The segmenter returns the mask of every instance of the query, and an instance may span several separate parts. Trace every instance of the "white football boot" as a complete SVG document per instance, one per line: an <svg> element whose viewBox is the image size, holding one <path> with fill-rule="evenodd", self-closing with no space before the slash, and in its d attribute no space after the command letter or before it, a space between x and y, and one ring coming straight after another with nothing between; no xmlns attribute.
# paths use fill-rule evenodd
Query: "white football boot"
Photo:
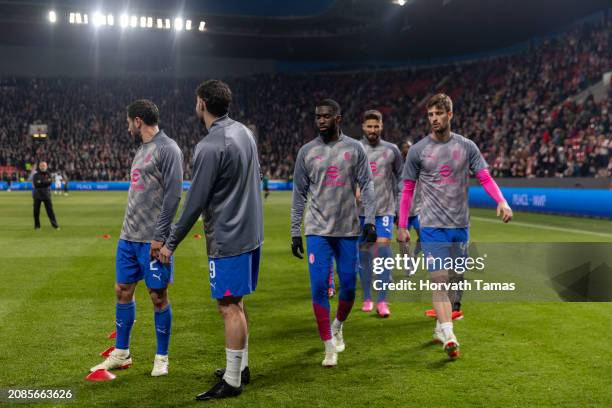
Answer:
<svg viewBox="0 0 612 408"><path fill-rule="evenodd" d="M166 355L160 355L156 354L155 356L153 369L151 373L151 376L156 377L161 376L168 375L168 356Z"/></svg>
<svg viewBox="0 0 612 408"><path fill-rule="evenodd" d="M132 359L129 350L114 349L111 353L103 362L91 368L89 372L93 372L97 370L103 369L107 370L124 369L131 367L132 363Z"/></svg>

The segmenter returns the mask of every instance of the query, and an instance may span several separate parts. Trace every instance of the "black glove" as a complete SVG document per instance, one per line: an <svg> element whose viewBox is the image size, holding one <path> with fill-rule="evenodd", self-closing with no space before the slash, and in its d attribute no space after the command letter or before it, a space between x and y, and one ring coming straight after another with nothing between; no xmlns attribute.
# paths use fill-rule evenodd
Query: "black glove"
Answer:
<svg viewBox="0 0 612 408"><path fill-rule="evenodd" d="M303 255L304 251L302 237L300 236L294 236L296 237L292 237L292 243L291 247L293 255L299 259L303 259Z"/></svg>
<svg viewBox="0 0 612 408"><path fill-rule="evenodd" d="M377 238L376 228L375 225L369 223L364 225L362 235L362 241L371 243L376 242Z"/></svg>

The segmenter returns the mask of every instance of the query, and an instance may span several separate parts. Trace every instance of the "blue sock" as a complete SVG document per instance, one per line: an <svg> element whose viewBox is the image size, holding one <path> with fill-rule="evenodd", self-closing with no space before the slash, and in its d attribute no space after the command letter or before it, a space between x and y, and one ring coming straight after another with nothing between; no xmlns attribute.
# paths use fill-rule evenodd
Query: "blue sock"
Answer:
<svg viewBox="0 0 612 408"><path fill-rule="evenodd" d="M116 328L117 334L115 347L118 349L129 349L130 337L131 331L135 318L135 303L133 300L132 302L124 304L117 303L116 308Z"/></svg>
<svg viewBox="0 0 612 408"><path fill-rule="evenodd" d="M365 250L366 251L360 251L359 255L360 263L359 273L363 291L363 300L371 300L371 276L372 272L371 267L371 255L369 251Z"/></svg>
<svg viewBox="0 0 612 408"><path fill-rule="evenodd" d="M171 331L172 315L171 309L171 305L169 303L167 307L154 313L155 329L157 341L157 355L167 355L168 353L169 343Z"/></svg>
<svg viewBox="0 0 612 408"><path fill-rule="evenodd" d="M379 245L379 257L384 258L393 258L392 250L390 245ZM391 276L391 270L386 268L385 267L383 272L380 276L380 279L384 285L384 283L389 283ZM386 301L387 294L387 290L379 290L378 293L378 297L377 302Z"/></svg>

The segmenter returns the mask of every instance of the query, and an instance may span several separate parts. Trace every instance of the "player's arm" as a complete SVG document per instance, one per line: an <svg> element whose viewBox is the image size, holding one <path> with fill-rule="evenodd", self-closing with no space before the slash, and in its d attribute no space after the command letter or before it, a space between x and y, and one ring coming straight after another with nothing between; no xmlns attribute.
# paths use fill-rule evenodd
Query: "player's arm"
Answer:
<svg viewBox="0 0 612 408"><path fill-rule="evenodd" d="M301 226L309 189L310 181L306 167L304 149L300 149L297 156L294 172L293 181L293 189L291 215L291 225L292 251L293 255L301 259L304 252L301 234Z"/></svg>
<svg viewBox="0 0 612 408"><path fill-rule="evenodd" d="M160 252L160 261L168 263L170 257L175 250L191 229L208 203L210 199L211 190L216 178L219 162L219 155L217 150L213 146L207 145L202 145L200 149L195 152L193 163L192 182L185 199L180 216L178 220L171 229L168 239Z"/></svg>
<svg viewBox="0 0 612 408"><path fill-rule="evenodd" d="M162 175L163 195L161 211L157 219L153 240L151 244L150 254L151 258L157 258L158 253L168 236L171 224L179 205L182 190L183 172L183 157L182 153L177 145L172 144L165 146L160 150L159 163L159 169Z"/></svg>
<svg viewBox="0 0 612 408"><path fill-rule="evenodd" d="M478 147L473 143L470 144L469 157L470 169L475 173L481 185L487 193L497 204L497 217L501 216L504 223L509 222L513 216L512 210L505 199L500 189L488 170L488 166Z"/></svg>
<svg viewBox="0 0 612 408"><path fill-rule="evenodd" d="M366 153L363 147L359 143L358 148L357 175L357 182L361 192L360 198L363 206L365 219L364 221L363 236L365 242L375 242L377 238L376 233L375 221L376 209L376 201L374 189L373 177Z"/></svg>
<svg viewBox="0 0 612 408"><path fill-rule="evenodd" d="M417 181L420 173L420 162L419 155L416 149L413 147L409 150L407 158L402 171L401 180L398 186L401 190L399 209L398 232L398 241L402 242L406 242L410 240L410 236L407 229L408 225L408 220L416 186Z"/></svg>
<svg viewBox="0 0 612 408"><path fill-rule="evenodd" d="M399 213L400 203L402 192L402 188L400 185L400 181L402 176L403 166L403 159L400 151L394 144L392 147L394 154L394 159L392 171L393 171L393 177L396 188L394 190L394 195L396 203L395 207L396 211L396 223L400 222L399 221Z"/></svg>

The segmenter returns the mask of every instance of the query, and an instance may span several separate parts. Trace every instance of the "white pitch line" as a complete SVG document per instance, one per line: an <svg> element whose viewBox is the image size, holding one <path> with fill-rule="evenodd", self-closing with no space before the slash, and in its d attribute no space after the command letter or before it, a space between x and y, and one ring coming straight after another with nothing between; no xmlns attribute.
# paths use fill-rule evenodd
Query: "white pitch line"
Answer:
<svg viewBox="0 0 612 408"><path fill-rule="evenodd" d="M541 229L564 232L587 235L592 235L606 237L611 238L612 234L599 232L587 231L569 228L550 226L538 224L534 224L522 222L512 221L508 225L513 225L530 228ZM489 222L494 223L501 223L501 220L497 219L491 219L482 217L472 216L471 219L479 221Z"/></svg>

